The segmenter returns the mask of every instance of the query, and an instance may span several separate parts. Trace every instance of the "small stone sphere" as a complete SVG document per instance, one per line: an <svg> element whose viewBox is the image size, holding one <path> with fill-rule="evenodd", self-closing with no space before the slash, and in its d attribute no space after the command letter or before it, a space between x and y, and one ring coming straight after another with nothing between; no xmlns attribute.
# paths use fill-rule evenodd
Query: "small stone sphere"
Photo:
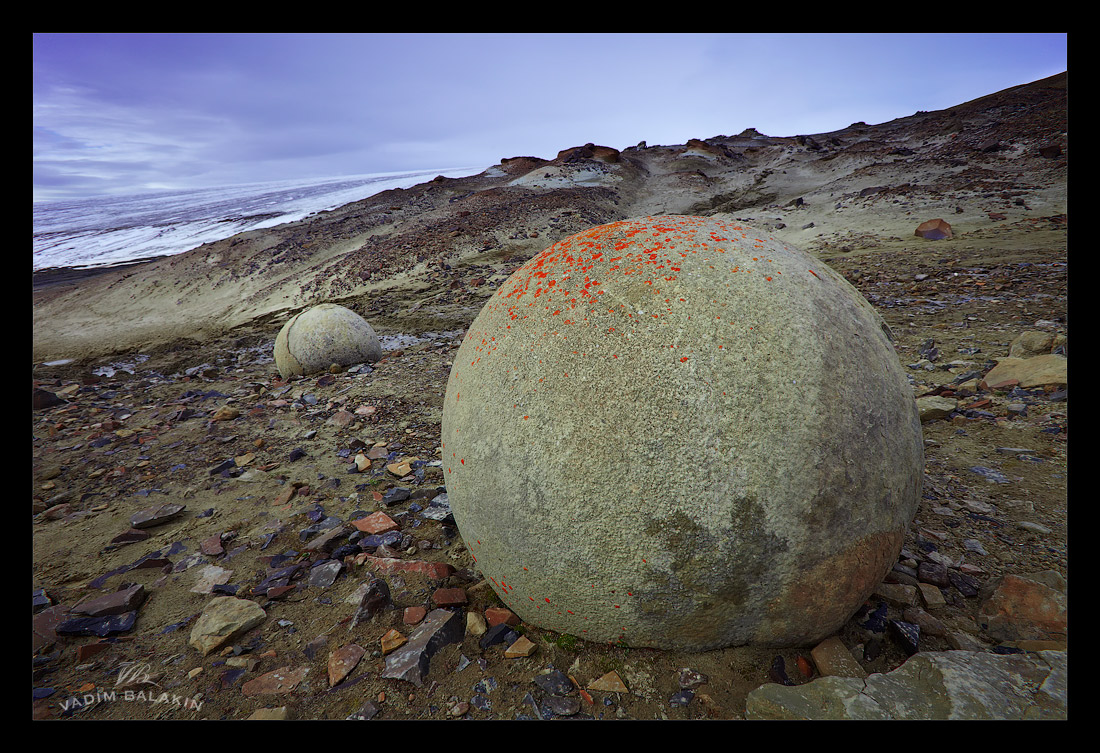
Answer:
<svg viewBox="0 0 1100 753"><path fill-rule="evenodd" d="M588 640L694 652L747 644L781 646L810 645L836 632L857 610L894 564L921 496L923 442L916 402L894 351L889 328L858 291L819 260L744 224L711 218L658 215L595 227L555 243L516 270L484 306L462 339L449 376L442 418L442 458L449 501L466 548L503 602L527 623Z"/></svg>
<svg viewBox="0 0 1100 753"><path fill-rule="evenodd" d="M286 322L276 338L273 352L276 365L283 379L329 370L332 365L346 366L379 360L382 354L380 342L375 332L368 322L351 310L335 304L321 304L299 313Z"/></svg>

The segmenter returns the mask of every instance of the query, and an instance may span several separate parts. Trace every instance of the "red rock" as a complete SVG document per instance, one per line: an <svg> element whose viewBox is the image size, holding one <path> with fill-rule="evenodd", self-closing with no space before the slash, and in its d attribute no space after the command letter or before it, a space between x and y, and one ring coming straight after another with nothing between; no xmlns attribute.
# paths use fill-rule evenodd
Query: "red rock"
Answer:
<svg viewBox="0 0 1100 753"><path fill-rule="evenodd" d="M109 648L114 644L105 641L82 645L78 647L76 653L77 661L81 663L95 655Z"/></svg>
<svg viewBox="0 0 1100 753"><path fill-rule="evenodd" d="M521 658L530 656L537 649L536 645L525 636L521 636L506 649L504 654L506 658Z"/></svg>
<svg viewBox="0 0 1100 753"><path fill-rule="evenodd" d="M331 424L339 428L344 428L351 424L355 420L355 416L351 413L345 410L340 410L328 419L327 423Z"/></svg>
<svg viewBox="0 0 1100 753"><path fill-rule="evenodd" d="M490 627L503 623L513 626L518 625L521 621L519 617L509 609L493 607L485 610L485 617L487 622Z"/></svg>
<svg viewBox="0 0 1100 753"><path fill-rule="evenodd" d="M987 634L998 640L1051 640L1064 641L1068 636L1067 615L1067 601L1065 595L1045 584L1013 575L1006 575L996 585L991 594L979 607L978 620Z"/></svg>
<svg viewBox="0 0 1100 753"><path fill-rule="evenodd" d="M55 629L70 617L69 607L61 605L56 605L47 608L40 612L32 618L32 648L36 651L54 644L58 637Z"/></svg>
<svg viewBox="0 0 1100 753"><path fill-rule="evenodd" d="M920 224L915 231L915 235L927 239L935 240L938 239L951 239L953 236L950 224L941 219L933 219Z"/></svg>
<svg viewBox="0 0 1100 753"><path fill-rule="evenodd" d="M417 624L423 620L427 613L426 608L419 606L406 607L403 614L403 622L407 625L413 625Z"/></svg>
<svg viewBox="0 0 1100 753"><path fill-rule="evenodd" d="M384 512L379 511L365 517L353 521L352 524L359 530L369 534L380 534L399 529L398 524Z"/></svg>
<svg viewBox="0 0 1100 753"><path fill-rule="evenodd" d="M111 540L112 544L120 545L145 540L150 538L151 534L138 529L131 528Z"/></svg>
<svg viewBox="0 0 1100 753"><path fill-rule="evenodd" d="M277 599L294 590L297 586L292 584L292 585L279 586L268 589L266 595L269 600L273 599Z"/></svg>
<svg viewBox="0 0 1100 753"><path fill-rule="evenodd" d="M216 534L204 540L200 543L200 551L209 556L214 556L224 553L224 549L222 545L220 534Z"/></svg>
<svg viewBox="0 0 1100 753"><path fill-rule="evenodd" d="M809 661L803 655L797 655L797 664L800 671L804 677L808 678L812 677L814 670Z"/></svg>
<svg viewBox="0 0 1100 753"><path fill-rule="evenodd" d="M275 499L273 503L275 505L287 505L295 495L298 489L292 485L282 491Z"/></svg>
<svg viewBox="0 0 1100 753"><path fill-rule="evenodd" d="M454 573L455 568L449 564L416 560L403 560L392 558L367 555L363 558L363 562L378 572L409 572L423 574L435 580L441 580Z"/></svg>
<svg viewBox="0 0 1100 753"><path fill-rule="evenodd" d="M467 603L467 596L464 588L451 588L439 589L434 592L432 596L433 604L440 607L453 606L460 606Z"/></svg>

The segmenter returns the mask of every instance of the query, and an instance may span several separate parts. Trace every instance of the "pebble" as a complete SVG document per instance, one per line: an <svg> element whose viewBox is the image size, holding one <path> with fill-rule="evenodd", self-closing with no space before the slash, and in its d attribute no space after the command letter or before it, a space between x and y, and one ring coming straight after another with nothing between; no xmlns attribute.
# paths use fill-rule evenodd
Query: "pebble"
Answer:
<svg viewBox="0 0 1100 753"><path fill-rule="evenodd" d="M391 629L381 637L381 647L383 654L387 654L398 648L406 643L408 639L401 633L395 629Z"/></svg>
<svg viewBox="0 0 1100 753"><path fill-rule="evenodd" d="M681 689L686 689L695 690L700 686L708 682L708 676L691 668L680 668L678 676L678 684Z"/></svg>
<svg viewBox="0 0 1100 753"><path fill-rule="evenodd" d="M531 656L535 651L537 647L532 641L525 636L521 636L507 648L504 654L506 658L521 658Z"/></svg>
<svg viewBox="0 0 1100 753"><path fill-rule="evenodd" d="M604 692L626 693L630 691L617 672L611 671L591 682L587 685L587 689Z"/></svg>

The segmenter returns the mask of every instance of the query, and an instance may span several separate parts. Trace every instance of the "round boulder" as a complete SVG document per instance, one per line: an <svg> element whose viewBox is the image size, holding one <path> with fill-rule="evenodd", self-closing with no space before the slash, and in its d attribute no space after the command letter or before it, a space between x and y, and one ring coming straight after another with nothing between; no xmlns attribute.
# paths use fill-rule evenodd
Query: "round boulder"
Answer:
<svg viewBox="0 0 1100 753"><path fill-rule="evenodd" d="M284 324L275 341L274 356L277 368L284 379L294 376L306 375L326 370L334 363L343 366L380 360L382 354L379 339L369 323L350 309L334 304L322 304L299 313Z"/></svg>
<svg viewBox="0 0 1100 753"><path fill-rule="evenodd" d="M857 610L894 564L921 496L923 445L918 410L884 322L856 290L817 259L745 225L708 218L661 216L611 223L564 239L526 262L495 292L469 328L453 362L442 417L443 462L450 506L470 555L505 604L529 624L591 640L646 647L700 651L741 644L808 645L834 633Z"/></svg>

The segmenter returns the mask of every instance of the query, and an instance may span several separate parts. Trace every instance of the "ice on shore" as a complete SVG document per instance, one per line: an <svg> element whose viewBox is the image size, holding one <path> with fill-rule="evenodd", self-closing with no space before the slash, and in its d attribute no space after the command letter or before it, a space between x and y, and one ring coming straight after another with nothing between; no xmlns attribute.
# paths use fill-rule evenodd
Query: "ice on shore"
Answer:
<svg viewBox="0 0 1100 753"><path fill-rule="evenodd" d="M462 177L478 172L471 167L396 173L382 173L321 179L256 183L210 188L157 192L126 196L107 196L71 201L36 202L33 206L33 270L66 267L83 268L120 264L150 257L174 255L249 230L275 226L370 197L382 191L413 186L437 176Z"/></svg>

